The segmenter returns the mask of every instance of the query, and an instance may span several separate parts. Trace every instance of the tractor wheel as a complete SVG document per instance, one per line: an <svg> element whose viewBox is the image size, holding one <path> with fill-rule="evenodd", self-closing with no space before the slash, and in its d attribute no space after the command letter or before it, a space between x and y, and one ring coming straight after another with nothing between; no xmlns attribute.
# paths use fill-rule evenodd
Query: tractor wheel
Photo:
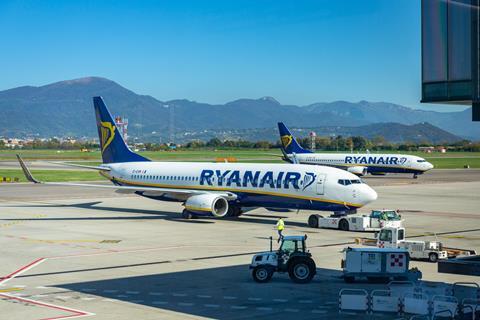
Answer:
<svg viewBox="0 0 480 320"><path fill-rule="evenodd" d="M343 219L339 222L338 228L343 231L349 231L349 224L347 220Z"/></svg>
<svg viewBox="0 0 480 320"><path fill-rule="evenodd" d="M316 267L315 263L311 258L307 257L299 257L292 260L288 266L288 270L289 276L291 280L297 283L307 283L311 281L314 276L316 272Z"/></svg>
<svg viewBox="0 0 480 320"><path fill-rule="evenodd" d="M187 219L191 219L193 218L193 214L189 211L186 209L185 208L182 212L182 218Z"/></svg>
<svg viewBox="0 0 480 320"><path fill-rule="evenodd" d="M428 261L432 263L436 263L438 260L438 254L436 253L430 253L428 257Z"/></svg>
<svg viewBox="0 0 480 320"><path fill-rule="evenodd" d="M314 214L311 214L308 219L308 223L309 227L313 228L317 228L319 227L319 223L318 216Z"/></svg>
<svg viewBox="0 0 480 320"><path fill-rule="evenodd" d="M272 268L265 266L260 265L260 266L255 267L252 272L252 276L255 281L259 283L265 283L271 280L272 276L273 276L273 272Z"/></svg>

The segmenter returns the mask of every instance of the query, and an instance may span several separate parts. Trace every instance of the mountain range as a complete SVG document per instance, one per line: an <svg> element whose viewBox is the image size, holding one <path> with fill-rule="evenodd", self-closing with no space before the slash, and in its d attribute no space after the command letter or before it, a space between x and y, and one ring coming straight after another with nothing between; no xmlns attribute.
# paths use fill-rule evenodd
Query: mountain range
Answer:
<svg viewBox="0 0 480 320"><path fill-rule="evenodd" d="M304 128L316 128L318 134L327 135L361 135L367 137L381 135L393 142L413 141L450 142L464 138L476 140L480 137L480 125L471 121L471 109L458 112L440 112L417 110L391 103L362 101L355 103L344 101L315 103L307 106L283 105L270 96L257 99L239 99L222 105L202 103L183 99L164 101L160 101L150 96L137 94L108 79L97 77L88 77L58 82L38 87L26 86L0 91L0 136L23 136L34 135L42 137L57 136L96 137L96 130L91 97L98 95L103 96L113 115L120 115L129 119L129 135L153 140L168 139L173 122L177 139L184 141L194 138L203 138L207 132L233 138L240 138L248 136L255 132L264 132L253 137L262 137L268 140L277 140L275 129L277 121L284 121L289 127Z"/></svg>

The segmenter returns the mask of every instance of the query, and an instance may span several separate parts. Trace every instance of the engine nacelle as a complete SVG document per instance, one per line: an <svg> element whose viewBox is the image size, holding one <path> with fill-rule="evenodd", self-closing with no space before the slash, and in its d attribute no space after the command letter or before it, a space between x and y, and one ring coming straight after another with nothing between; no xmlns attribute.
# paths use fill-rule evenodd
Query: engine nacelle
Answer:
<svg viewBox="0 0 480 320"><path fill-rule="evenodd" d="M351 166L353 167L348 167L347 171L356 175L361 176L366 175L367 173L367 167L361 166Z"/></svg>
<svg viewBox="0 0 480 320"><path fill-rule="evenodd" d="M187 199L184 205L187 210L197 215L211 216L218 217L223 217L227 214L229 206L227 201L224 197L213 194L202 194L192 196Z"/></svg>

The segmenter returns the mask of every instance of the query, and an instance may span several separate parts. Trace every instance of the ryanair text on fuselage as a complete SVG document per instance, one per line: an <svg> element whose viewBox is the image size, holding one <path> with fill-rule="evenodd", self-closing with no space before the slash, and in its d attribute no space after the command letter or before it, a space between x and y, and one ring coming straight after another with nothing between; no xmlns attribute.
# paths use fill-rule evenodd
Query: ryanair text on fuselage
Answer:
<svg viewBox="0 0 480 320"><path fill-rule="evenodd" d="M400 158L396 157L392 157L372 156L345 156L345 163L350 164L373 164L396 165L400 165L405 163L407 159L404 157Z"/></svg>

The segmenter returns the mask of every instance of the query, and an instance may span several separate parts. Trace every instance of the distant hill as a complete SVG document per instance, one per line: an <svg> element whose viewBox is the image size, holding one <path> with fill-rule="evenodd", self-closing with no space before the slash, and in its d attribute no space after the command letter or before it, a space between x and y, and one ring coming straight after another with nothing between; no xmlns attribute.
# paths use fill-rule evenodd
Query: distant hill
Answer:
<svg viewBox="0 0 480 320"><path fill-rule="evenodd" d="M411 125L406 125L395 123L379 123L355 127L335 126L327 126L298 129L294 127L290 128L295 136L304 138L308 136L310 131L315 131L318 136L362 136L368 139L372 139L382 135L388 141L396 143L414 142L417 143L428 142L437 144L455 142L460 140L461 138L428 123L422 123ZM189 135L190 139L208 140L215 137L222 139L241 139L251 141L255 141L264 140L273 142L279 140L277 127L269 127L271 128L247 129L240 129L228 131L222 130L205 130L198 132L194 132ZM180 142L183 138L178 134L177 138Z"/></svg>
<svg viewBox="0 0 480 320"><path fill-rule="evenodd" d="M445 113L415 110L391 103L361 101L357 103L342 101L327 103L317 103L307 106L283 105L270 96L257 99L240 99L221 105L214 105L186 100L159 101L150 96L137 94L108 79L96 77L89 77L79 79L64 81L38 87L26 86L0 91L0 135L9 136L37 135L42 136L62 136L66 135L96 137L96 131L91 96L102 95L114 115L121 115L129 118L129 132L131 136L147 137L156 140L168 136L169 122L173 107L175 127L178 136L183 140L200 136L206 131L227 134L244 129L256 129L269 128L274 130L278 121L283 121L291 127L306 128L324 128L325 132L348 135L347 132L358 135L370 136L381 135L392 141L417 141L422 139L432 141L450 141L457 140L461 137L476 139L480 138L480 125L471 122L471 110ZM269 139L276 139L276 134L272 134Z"/></svg>

